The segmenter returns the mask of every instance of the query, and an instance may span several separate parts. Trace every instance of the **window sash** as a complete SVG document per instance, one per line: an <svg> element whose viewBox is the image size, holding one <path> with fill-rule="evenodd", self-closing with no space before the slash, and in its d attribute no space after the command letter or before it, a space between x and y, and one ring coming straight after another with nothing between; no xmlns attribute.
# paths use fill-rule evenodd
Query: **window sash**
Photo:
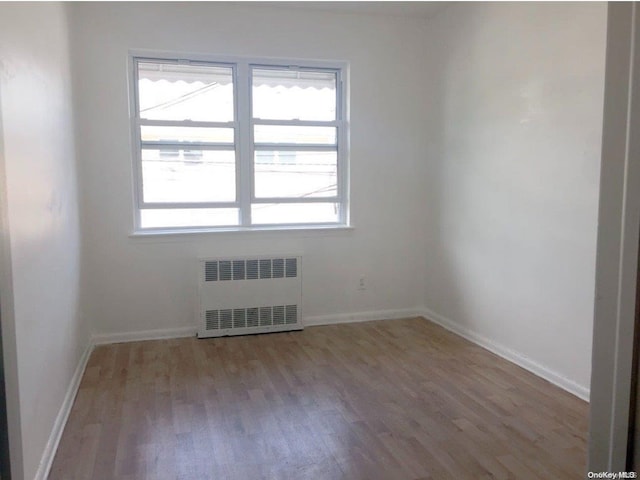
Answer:
<svg viewBox="0 0 640 480"><path fill-rule="evenodd" d="M335 110L336 114L334 120L319 120L279 119L266 119L255 117L253 109L253 101L251 99L249 115L251 121L264 124L273 124L282 125L290 122L293 124L326 125L343 120L346 110L342 95L343 85L343 81L342 77L343 67L323 66L303 66L288 64L249 62L248 88L250 97L252 96L253 86L253 70L277 70L282 71L319 73L323 72L335 74L336 84Z"/></svg>
<svg viewBox="0 0 640 480"><path fill-rule="evenodd" d="M337 151L337 145L311 144L275 143L262 143L258 144L254 144L254 151L275 151L279 150L290 151L326 151L330 152Z"/></svg>
<svg viewBox="0 0 640 480"><path fill-rule="evenodd" d="M182 149L219 150L231 151L235 149L235 143L192 142L181 142L159 141L141 141L140 144L142 149Z"/></svg>
<svg viewBox="0 0 640 480"><path fill-rule="evenodd" d="M321 62L302 62L310 66L290 67L281 63L254 62L248 59L231 59L225 61L202 59L188 60L180 58L156 57L147 55L139 56L131 54L132 83L133 143L135 164L135 230L141 229L140 214L142 209L184 209L239 208L239 229L250 229L256 225L251 220L251 205L262 204L291 204L336 203L339 209L337 221L328 223L285 223L269 225L273 227L283 226L287 227L323 225L338 225L347 223L347 210L346 131L343 74L344 66L326 66ZM179 120L155 120L140 118L138 70L138 63L180 64L227 67L232 69L233 77L234 122ZM235 150L236 200L231 202L145 202L143 198L142 153L143 148L201 149L206 150ZM279 70L288 68L312 72L331 72L336 74L336 119L328 121L320 120L278 120L253 118L252 91L252 78L251 73L254 68ZM337 195L326 197L255 197L255 151L323 151L336 152L336 189ZM336 144L254 143L253 134L255 125L336 127ZM234 128L234 143L209 142L141 141L141 130L143 126ZM187 227L145 228L142 230L201 230L202 227ZM217 227L206 227L214 232Z"/></svg>
<svg viewBox="0 0 640 480"><path fill-rule="evenodd" d="M216 208L238 208L239 204L238 202L148 202L144 204L143 209L194 209L201 208L205 209Z"/></svg>
<svg viewBox="0 0 640 480"><path fill-rule="evenodd" d="M340 203L342 197L338 196L330 196L326 197L261 197L252 199L252 204L256 204L289 203L310 203Z"/></svg>
<svg viewBox="0 0 640 480"><path fill-rule="evenodd" d="M336 75L336 118L331 120L267 119L254 117L252 102L250 113L250 141L252 148L250 160L251 164L251 204L267 204L280 203L289 204L338 203L340 210L336 224L342 224L346 223L344 191L345 191L345 175L343 169L345 159L340 157L345 149L340 146L345 144L343 140L345 107L342 101L343 89L342 68L329 67L323 68L303 67L273 64L264 64L256 63L249 66L251 74L248 79L249 92L251 96L253 85L253 69L288 70L306 72L329 72ZM257 197L255 189L255 155L256 151L315 151L336 152L336 196L324 197ZM254 141L254 127L259 125L284 126L336 127L336 144L278 143L258 143Z"/></svg>
<svg viewBox="0 0 640 480"><path fill-rule="evenodd" d="M138 127L143 126L162 126L185 127L194 127L217 128L237 128L237 122L222 122L204 121L182 120L156 120L137 118L136 121Z"/></svg>

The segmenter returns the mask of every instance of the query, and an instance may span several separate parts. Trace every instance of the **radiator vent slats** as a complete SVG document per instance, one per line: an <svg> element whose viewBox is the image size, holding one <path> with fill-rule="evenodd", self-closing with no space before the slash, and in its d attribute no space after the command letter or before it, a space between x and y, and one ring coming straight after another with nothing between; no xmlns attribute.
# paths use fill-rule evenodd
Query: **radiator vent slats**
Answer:
<svg viewBox="0 0 640 480"><path fill-rule="evenodd" d="M271 306L244 308L216 310L206 310L205 315L206 318L205 327L206 331L214 330L233 329L259 327L277 325L288 325L297 323L297 305L279 305L275 306Z"/></svg>
<svg viewBox="0 0 640 480"><path fill-rule="evenodd" d="M218 279L218 262L216 261L208 261L206 262L205 263L205 281L217 281Z"/></svg>
<svg viewBox="0 0 640 480"><path fill-rule="evenodd" d="M247 260L246 263L247 279L251 280L258 279L259 277L259 273L258 260Z"/></svg>
<svg viewBox="0 0 640 480"><path fill-rule="evenodd" d="M233 314L233 328L245 328L246 326L246 309L234 309Z"/></svg>
<svg viewBox="0 0 640 480"><path fill-rule="evenodd" d="M284 259L273 259L272 262L272 278L283 278L284 276Z"/></svg>
<svg viewBox="0 0 640 480"><path fill-rule="evenodd" d="M284 306L274 306L273 309L273 324L276 325L283 325L284 323Z"/></svg>
<svg viewBox="0 0 640 480"><path fill-rule="evenodd" d="M224 281L228 281L232 279L232 265L231 261L227 261L225 260L219 262L219 280Z"/></svg>
<svg viewBox="0 0 640 480"><path fill-rule="evenodd" d="M304 328L302 321L302 257L292 254L237 257L225 256L198 259L198 304L197 317L199 338L203 338L300 330Z"/></svg>
<svg viewBox="0 0 640 480"><path fill-rule="evenodd" d="M234 260L233 263L233 280L244 280L245 278L245 261L241 260Z"/></svg>
<svg viewBox="0 0 640 480"><path fill-rule="evenodd" d="M288 258L285 260L286 264L286 277L289 278L294 278L298 276L298 272L297 259L295 258Z"/></svg>
<svg viewBox="0 0 640 480"><path fill-rule="evenodd" d="M206 313L206 330L216 330L220 328L219 321L219 310L207 310Z"/></svg>
<svg viewBox="0 0 640 480"><path fill-rule="evenodd" d="M297 321L297 305L287 305L285 308L285 324L295 324Z"/></svg>
<svg viewBox="0 0 640 480"><path fill-rule="evenodd" d="M260 310L260 326L271 326L272 324L272 307L261 307Z"/></svg>
<svg viewBox="0 0 640 480"><path fill-rule="evenodd" d="M263 259L259 261L260 277L260 279L270 279L271 275L272 269L271 270L272 260L270 259Z"/></svg>
<svg viewBox="0 0 640 480"><path fill-rule="evenodd" d="M298 277L298 271L297 258L275 258L269 259L230 260L205 261L205 282L247 280L269 279L276 278L294 278Z"/></svg>
<svg viewBox="0 0 640 480"><path fill-rule="evenodd" d="M228 329L233 327L232 318L233 320L233 314L231 309L225 309L220 311L220 317L219 328L222 329Z"/></svg>
<svg viewBox="0 0 640 480"><path fill-rule="evenodd" d="M246 324L247 328L250 328L259 326L259 309L255 307L247 309L246 320Z"/></svg>

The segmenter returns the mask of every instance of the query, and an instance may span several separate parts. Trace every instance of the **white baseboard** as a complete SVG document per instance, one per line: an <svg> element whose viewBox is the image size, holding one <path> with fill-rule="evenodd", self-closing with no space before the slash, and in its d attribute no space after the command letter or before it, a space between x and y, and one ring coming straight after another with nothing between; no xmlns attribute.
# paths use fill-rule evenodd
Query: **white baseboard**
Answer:
<svg viewBox="0 0 640 480"><path fill-rule="evenodd" d="M311 316L303 319L304 326L315 326L348 323L352 323L377 320L385 320L407 318L422 316L422 312L415 309L397 309L395 310L383 310L363 312L358 312L346 314L341 314L318 316Z"/></svg>
<svg viewBox="0 0 640 480"><path fill-rule="evenodd" d="M304 318L302 322L305 327L313 326L381 320L407 318L422 316L422 311L414 309L398 309L396 310L383 310L319 316L313 316ZM95 334L92 338L92 345L98 345L162 339L181 338L193 336L197 335L197 327L193 326L183 327L130 332L105 334Z"/></svg>
<svg viewBox="0 0 640 480"><path fill-rule="evenodd" d="M92 345L98 345L129 342L149 340L167 339L174 338L181 338L195 336L197 332L197 328L193 326L152 330L105 334L97 334L92 337Z"/></svg>
<svg viewBox="0 0 640 480"><path fill-rule="evenodd" d="M195 336L197 330L196 327L182 327L178 328L111 334L100 334L92 336L88 345L81 357L69 385L59 412L56 418L37 471L34 480L46 480L48 476L63 433L91 353L96 345L136 341Z"/></svg>
<svg viewBox="0 0 640 480"><path fill-rule="evenodd" d="M590 389L575 382L527 357L520 354L479 334L464 326L462 326L451 320L425 307L419 315L466 339L517 365L554 384L559 387L588 402L590 395Z"/></svg>
<svg viewBox="0 0 640 480"><path fill-rule="evenodd" d="M41 459L38 470L35 476L35 480L47 480L50 470L69 416L84 373L94 345L90 342L83 353L79 361L69 385L59 412L56 418L50 435Z"/></svg>

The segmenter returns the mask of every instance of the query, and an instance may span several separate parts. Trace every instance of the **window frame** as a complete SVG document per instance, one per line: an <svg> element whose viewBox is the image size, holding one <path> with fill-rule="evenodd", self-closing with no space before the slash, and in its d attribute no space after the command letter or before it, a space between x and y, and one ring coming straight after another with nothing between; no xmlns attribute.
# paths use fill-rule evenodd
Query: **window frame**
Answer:
<svg viewBox="0 0 640 480"><path fill-rule="evenodd" d="M134 234L269 230L314 229L349 227L350 223L349 207L348 116L348 63L341 61L326 61L257 57L238 57L138 50L131 50L128 57L129 65L129 110L133 166ZM207 144L206 149L234 150L235 156L236 199L231 202L144 202L143 192L142 149L151 142L142 142L140 129L143 125L230 128L234 129L234 144L220 144L219 148ZM155 63L204 65L231 68L232 74L234 102L233 109L234 117L232 122L217 122L146 120L140 118L138 96L138 63ZM254 139L254 129L255 125L309 126L327 126L336 128L336 145L317 145L268 143L268 147L275 152L279 148L302 151L336 151L336 195L327 197L256 197L255 186L255 152L265 148L266 144L255 144ZM285 120L257 119L253 117L252 84L252 69L287 69L299 71L329 71L336 74L336 119L329 121ZM142 209L190 209L194 208L238 208L238 225L214 226L143 227L140 222ZM311 204L316 203L336 203L338 219L334 222L253 224L251 217L251 206L263 204ZM184 149L185 145L177 143L168 146ZM196 143L188 145L199 149L202 145Z"/></svg>

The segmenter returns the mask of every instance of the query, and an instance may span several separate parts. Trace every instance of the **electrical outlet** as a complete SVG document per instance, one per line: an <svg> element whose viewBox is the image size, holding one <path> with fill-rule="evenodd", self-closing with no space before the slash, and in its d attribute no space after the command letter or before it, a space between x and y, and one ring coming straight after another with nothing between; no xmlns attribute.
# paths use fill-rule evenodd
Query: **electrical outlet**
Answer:
<svg viewBox="0 0 640 480"><path fill-rule="evenodd" d="M366 288L366 279L364 275L361 275L359 278L358 286L358 290L365 290Z"/></svg>

